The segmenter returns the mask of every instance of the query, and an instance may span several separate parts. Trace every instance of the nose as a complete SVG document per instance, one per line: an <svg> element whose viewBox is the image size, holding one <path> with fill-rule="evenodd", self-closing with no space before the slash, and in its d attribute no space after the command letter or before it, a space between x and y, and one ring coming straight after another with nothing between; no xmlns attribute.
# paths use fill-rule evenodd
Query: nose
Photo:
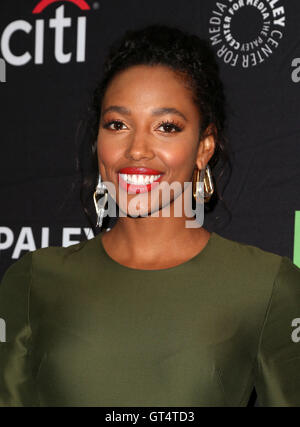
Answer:
<svg viewBox="0 0 300 427"><path fill-rule="evenodd" d="M146 135L139 132L136 132L132 137L126 150L125 157L128 159L134 160L136 161L146 159L151 160L154 156L154 154L151 142L144 136Z"/></svg>

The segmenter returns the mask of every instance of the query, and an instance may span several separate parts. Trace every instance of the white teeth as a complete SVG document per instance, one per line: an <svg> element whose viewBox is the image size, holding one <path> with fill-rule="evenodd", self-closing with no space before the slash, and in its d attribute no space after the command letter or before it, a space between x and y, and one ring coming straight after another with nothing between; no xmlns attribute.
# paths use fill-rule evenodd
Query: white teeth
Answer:
<svg viewBox="0 0 300 427"><path fill-rule="evenodd" d="M121 178L129 184L142 185L150 184L157 180L161 175L147 175L137 174L139 175L132 174L134 175L126 174L120 174Z"/></svg>

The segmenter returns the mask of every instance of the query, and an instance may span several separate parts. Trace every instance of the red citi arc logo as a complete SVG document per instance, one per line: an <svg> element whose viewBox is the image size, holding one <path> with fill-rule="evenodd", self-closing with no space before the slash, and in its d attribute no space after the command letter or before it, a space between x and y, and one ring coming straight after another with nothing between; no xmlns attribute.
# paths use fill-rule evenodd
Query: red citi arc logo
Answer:
<svg viewBox="0 0 300 427"><path fill-rule="evenodd" d="M49 43L49 37L54 38L54 58L58 63L63 64L69 63L73 60L77 62L85 62L86 56L86 38L87 16L80 16L75 19L75 27L73 24L74 19L65 15L65 8L69 3L77 6L80 10L85 12L91 9L86 0L41 0L33 9L32 14L37 17L44 12L47 7L53 4L58 4L55 13L55 17L49 19L48 23L43 19L37 19L34 23L21 19L16 20L7 25L0 37L0 44L2 56L7 63L14 66L23 66L31 62L38 65L45 63L44 47L47 42ZM28 37L28 50L18 55L13 48L13 36L18 32L22 32L26 39L30 33L34 33L33 45L30 50L30 40ZM67 31L72 31L75 50L67 52L64 45L65 35Z"/></svg>
<svg viewBox="0 0 300 427"><path fill-rule="evenodd" d="M34 14L38 14L42 12L45 8L49 6L49 5L62 0L43 0L39 2L34 9L32 13ZM74 4L83 10L90 10L90 6L83 0L63 0L69 2L70 2Z"/></svg>

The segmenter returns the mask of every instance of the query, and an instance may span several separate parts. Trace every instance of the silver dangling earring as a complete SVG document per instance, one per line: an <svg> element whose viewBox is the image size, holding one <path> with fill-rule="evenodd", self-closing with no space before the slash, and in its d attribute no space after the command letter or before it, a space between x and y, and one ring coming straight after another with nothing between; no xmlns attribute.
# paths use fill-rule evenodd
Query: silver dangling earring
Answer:
<svg viewBox="0 0 300 427"><path fill-rule="evenodd" d="M97 186L93 196L94 203L97 214L97 219L96 228L98 225L101 229L102 226L104 213L105 213L105 206L107 202L108 198L108 190L104 183L101 182L101 176L99 173L99 177ZM97 201L96 196L100 194L104 196L102 197Z"/></svg>

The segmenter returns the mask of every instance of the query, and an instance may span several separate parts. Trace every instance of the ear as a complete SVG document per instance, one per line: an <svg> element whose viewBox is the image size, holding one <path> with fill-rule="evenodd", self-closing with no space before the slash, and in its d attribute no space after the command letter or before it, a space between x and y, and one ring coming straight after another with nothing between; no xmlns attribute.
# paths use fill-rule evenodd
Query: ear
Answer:
<svg viewBox="0 0 300 427"><path fill-rule="evenodd" d="M204 169L209 161L213 155L216 147L215 138L216 133L215 126L213 125L209 125L205 131L203 135L201 140L199 142L199 146L198 148L196 162L198 169Z"/></svg>

